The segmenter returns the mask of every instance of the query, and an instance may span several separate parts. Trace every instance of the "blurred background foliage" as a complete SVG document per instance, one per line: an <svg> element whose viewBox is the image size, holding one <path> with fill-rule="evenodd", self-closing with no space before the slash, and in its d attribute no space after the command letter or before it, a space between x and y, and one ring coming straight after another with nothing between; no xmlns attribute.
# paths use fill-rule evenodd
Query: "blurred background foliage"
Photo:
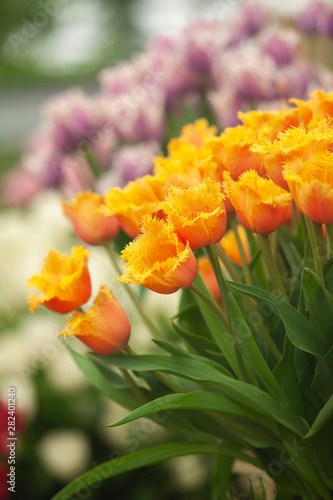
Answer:
<svg viewBox="0 0 333 500"><path fill-rule="evenodd" d="M1 111L0 130L0 175L14 166L20 155L20 145L24 137L38 123L39 107L50 95L72 87L79 86L89 93L97 90L96 76L100 70L108 66L112 66L119 61L130 58L131 54L141 51L147 42L155 34L162 32L176 32L179 27L192 19L199 19L203 14L208 18L214 17L214 1L194 0L172 1L167 4L152 0L97 0L93 2L86 0L22 0L15 2L4 0L0 3L0 107ZM221 3L226 10L232 8L239 0L226 0Z"/></svg>
<svg viewBox="0 0 333 500"><path fill-rule="evenodd" d="M143 48L145 36L141 28L136 25L133 11L136 0L99 0L92 2L85 0L54 0L46 1L27 0L16 2L5 0L0 3L0 45L1 49L0 84L1 89L0 98L1 119L0 128L0 174L11 168L20 156L20 142L31 127L38 123L38 107L49 96L70 87L79 85L88 91L93 91L97 86L96 75L102 68L113 65L120 60L129 58L131 54Z"/></svg>

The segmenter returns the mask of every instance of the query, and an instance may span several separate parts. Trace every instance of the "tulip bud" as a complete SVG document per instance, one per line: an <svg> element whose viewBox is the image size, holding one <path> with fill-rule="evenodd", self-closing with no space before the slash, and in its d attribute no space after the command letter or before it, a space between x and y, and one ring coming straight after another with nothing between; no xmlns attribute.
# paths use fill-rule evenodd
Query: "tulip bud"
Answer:
<svg viewBox="0 0 333 500"><path fill-rule="evenodd" d="M108 355L126 347L131 333L131 324L125 312L114 297L110 289L103 285L96 297L93 306L88 309L85 313L78 311L67 321L67 325L63 331L57 335L66 337L74 335L90 349L99 354Z"/></svg>

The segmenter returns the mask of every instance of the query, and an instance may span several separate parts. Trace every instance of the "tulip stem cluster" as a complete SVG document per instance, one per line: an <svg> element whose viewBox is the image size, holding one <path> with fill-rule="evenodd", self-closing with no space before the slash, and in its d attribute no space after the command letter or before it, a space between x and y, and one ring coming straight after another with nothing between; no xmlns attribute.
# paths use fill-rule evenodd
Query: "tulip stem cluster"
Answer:
<svg viewBox="0 0 333 500"><path fill-rule="evenodd" d="M315 226L315 223L305 216L305 221L308 233L308 236L312 252L314 268L317 274L322 281L324 280L323 274L321 254L320 248L318 242Z"/></svg>
<svg viewBox="0 0 333 500"><path fill-rule="evenodd" d="M212 300L198 287L194 284L192 283L189 288L205 302L212 310L220 320L226 329L231 334L232 334L232 330L228 320L227 319L217 304Z"/></svg>
<svg viewBox="0 0 333 500"><path fill-rule="evenodd" d="M259 325L258 329L265 340L277 362L279 362L281 358L281 354L268 331L266 329L264 325ZM231 277L233 281L238 282L240 281L234 269L226 256L218 245L214 245L213 248L216 251L217 255L225 266ZM244 295L243 298L244 302L247 307L249 313L253 313L257 310L256 306L249 297ZM218 265L215 259L210 247L206 247L207 253L209 255L210 261L214 258L215 263L213 267Z"/></svg>
<svg viewBox="0 0 333 500"><path fill-rule="evenodd" d="M276 265L270 244L268 237L268 235L264 235L258 234L258 241L261 252L270 277L273 285L275 289L276 294L278 294L282 300L288 302L288 297L283 283Z"/></svg>
<svg viewBox="0 0 333 500"><path fill-rule="evenodd" d="M222 249L218 244L214 245L213 246L214 250L216 250L218 257L221 261L223 265L224 265L232 280L236 282L239 282L240 280L239 276L231 262Z"/></svg>
<svg viewBox="0 0 333 500"><path fill-rule="evenodd" d="M323 266L328 258L328 250L324 237L322 224L314 223L319 249L321 264Z"/></svg>
<svg viewBox="0 0 333 500"><path fill-rule="evenodd" d="M224 325L230 335L233 342L233 346L237 365L239 371L239 375L242 380L249 383L252 382L253 384L253 380L250 380L250 377L245 367L241 349L239 345L236 340L234 332L231 326L229 321L225 319L223 314L225 321ZM223 286L221 280L221 270L218 262L217 253L213 250L212 246L208 245L206 249L207 254L210 261L213 269L220 289L221 295L224 299L224 291ZM256 384L255 378L254 383Z"/></svg>

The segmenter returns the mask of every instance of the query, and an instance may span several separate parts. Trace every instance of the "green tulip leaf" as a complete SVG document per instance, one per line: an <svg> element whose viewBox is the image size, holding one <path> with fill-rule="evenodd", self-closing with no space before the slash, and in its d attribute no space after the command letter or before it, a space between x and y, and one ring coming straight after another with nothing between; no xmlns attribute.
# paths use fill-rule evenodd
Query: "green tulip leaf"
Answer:
<svg viewBox="0 0 333 500"><path fill-rule="evenodd" d="M311 321L289 304L272 294L256 287L232 282L228 282L229 286L258 300L263 300L273 304L276 308L284 324L289 339L294 346L304 351L317 355L323 356L328 352L330 345L317 328Z"/></svg>

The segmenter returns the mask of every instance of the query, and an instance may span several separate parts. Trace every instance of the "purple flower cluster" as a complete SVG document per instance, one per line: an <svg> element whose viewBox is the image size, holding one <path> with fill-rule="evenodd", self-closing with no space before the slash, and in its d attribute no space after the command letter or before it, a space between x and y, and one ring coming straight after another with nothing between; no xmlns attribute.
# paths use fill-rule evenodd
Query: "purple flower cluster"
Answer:
<svg viewBox="0 0 333 500"><path fill-rule="evenodd" d="M51 98L42 108L42 119L40 127L26 143L20 164L3 180L0 195L3 204L23 204L40 190L47 187L58 187L69 196L86 189L107 190L109 186L121 185L151 171L154 157L169 138L168 134L174 135L189 109L193 116L214 115L220 128L238 124L238 111L260 107L265 109L278 107L290 97L304 98L313 87L331 88L333 81L332 73L326 68L315 67L301 52L301 34L291 29L279 29L271 11L259 3L251 1L238 6L233 17L219 20L195 22L187 26L176 37L159 37L150 44L145 52L134 56L131 60L103 70L99 76L100 92L90 97L79 89L73 89ZM318 10L322 2L315 2Z"/></svg>
<svg viewBox="0 0 333 500"><path fill-rule="evenodd" d="M298 19L298 23L301 29L305 32L309 34L314 35L318 34L325 35L329 37L333 37L333 7L332 3L324 2L326 1L316 0L307 5L301 13Z"/></svg>

